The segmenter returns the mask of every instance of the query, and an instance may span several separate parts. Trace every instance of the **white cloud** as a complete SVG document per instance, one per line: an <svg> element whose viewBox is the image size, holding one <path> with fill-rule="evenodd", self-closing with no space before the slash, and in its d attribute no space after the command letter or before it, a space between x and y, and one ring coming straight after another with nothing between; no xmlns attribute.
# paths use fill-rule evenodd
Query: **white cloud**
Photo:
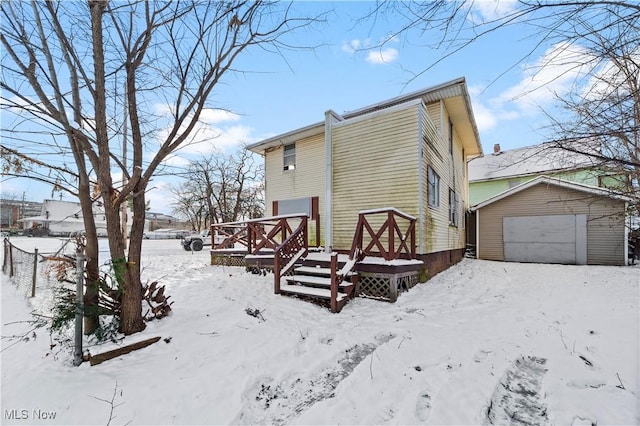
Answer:
<svg viewBox="0 0 640 426"><path fill-rule="evenodd" d="M379 42L374 42L370 39L366 39L362 40L358 39L353 39L349 41L343 42L341 49L345 52L351 55L354 55L361 52L366 52L366 61L373 64L388 64L396 60L399 56L399 52L396 48L388 46L391 43L396 43L399 41L394 37L382 38Z"/></svg>
<svg viewBox="0 0 640 426"><path fill-rule="evenodd" d="M368 62L376 64L386 64L390 63L394 61L398 58L399 54L398 50L394 48L389 47L382 49L369 52L366 59Z"/></svg>
<svg viewBox="0 0 640 426"><path fill-rule="evenodd" d="M343 42L342 46L342 50L347 53L352 54L353 54L359 50L360 50L362 46L362 42L358 39L354 39L354 40Z"/></svg>
<svg viewBox="0 0 640 426"><path fill-rule="evenodd" d="M622 71L620 66L610 61L606 61L600 66L599 70L592 75L584 84L581 94L583 98L590 99L605 98L613 93L628 92L629 87L627 79L629 78L627 73ZM628 60L623 62L632 63L640 63L640 48L630 53Z"/></svg>
<svg viewBox="0 0 640 426"><path fill-rule="evenodd" d="M480 131L489 131L509 126L509 122L515 122L524 118L535 121L543 109L550 111L557 102L557 97L566 95L575 88L576 83L591 70L589 63L591 59L588 50L580 46L559 43L550 47L536 60L531 64L523 66L520 70L519 81L508 87L498 94L490 98L477 87L470 87L470 91L473 101L474 115Z"/></svg>
<svg viewBox="0 0 640 426"><path fill-rule="evenodd" d="M239 121L240 117L239 115L226 110L220 109L215 109L205 108L201 113L200 117L200 121L208 123L218 123L232 121L232 122Z"/></svg>
<svg viewBox="0 0 640 426"><path fill-rule="evenodd" d="M173 209L172 204L174 201L175 195L169 190L170 182L155 180L150 185L150 187L145 195L145 199L149 204L150 211L157 212L155 213L171 214Z"/></svg>
<svg viewBox="0 0 640 426"><path fill-rule="evenodd" d="M524 77L519 83L502 93L499 99L503 102L514 102L520 111L524 113L528 110L553 103L557 96L561 96L569 92L577 79L586 74L590 69L588 62L592 59L588 50L580 46L563 43L558 43L548 49L538 61L524 70Z"/></svg>
<svg viewBox="0 0 640 426"><path fill-rule="evenodd" d="M485 131L490 130L494 128L497 122L497 118L492 110L479 103L474 102L473 107L474 117L479 131Z"/></svg>
<svg viewBox="0 0 640 426"><path fill-rule="evenodd" d="M527 116L531 117L540 113L541 108L547 109L557 101L557 97L565 95L573 88L576 81L590 70L587 64L591 58L587 49L580 46L559 43L552 46L544 52L542 56L532 64L521 69L520 81L504 90L498 95L481 103L474 104L474 111L479 128L486 126L485 131L507 121L516 120Z"/></svg>
<svg viewBox="0 0 640 426"><path fill-rule="evenodd" d="M510 15L515 11L517 4L516 0L482 0L473 2L468 16L470 21L476 24L481 24L486 23L504 18Z"/></svg>
<svg viewBox="0 0 640 426"><path fill-rule="evenodd" d="M204 109L199 120L191 132L189 137L178 150L177 154L181 156L188 155L205 155L217 151L225 151L239 147L243 144L247 144L253 142L258 139L253 135L253 128L239 123L241 116L237 114L224 110L218 109ZM158 132L157 139L159 144L167 138L171 128L166 127ZM169 107L165 107L157 106L155 111L167 113L170 111ZM183 126L179 131L184 131L187 126Z"/></svg>

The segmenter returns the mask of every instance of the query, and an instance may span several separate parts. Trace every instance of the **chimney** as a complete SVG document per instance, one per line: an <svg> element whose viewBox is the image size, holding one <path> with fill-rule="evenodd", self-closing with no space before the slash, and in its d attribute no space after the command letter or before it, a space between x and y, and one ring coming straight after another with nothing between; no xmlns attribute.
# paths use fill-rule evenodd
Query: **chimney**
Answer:
<svg viewBox="0 0 640 426"><path fill-rule="evenodd" d="M501 150L500 144L494 144L493 151L494 155L500 154Z"/></svg>

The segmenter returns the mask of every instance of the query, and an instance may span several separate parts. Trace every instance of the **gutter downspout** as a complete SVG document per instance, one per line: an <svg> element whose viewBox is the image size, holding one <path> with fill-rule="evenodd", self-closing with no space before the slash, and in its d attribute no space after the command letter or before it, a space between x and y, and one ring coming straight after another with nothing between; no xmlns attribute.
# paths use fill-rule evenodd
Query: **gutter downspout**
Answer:
<svg viewBox="0 0 640 426"><path fill-rule="evenodd" d="M333 190L333 172L332 149L332 134L333 122L343 121L343 118L332 110L327 110L325 113L325 127L324 131L325 137L325 202L324 225L324 242L325 252L328 253L332 252L332 206L333 202L332 198Z"/></svg>
<svg viewBox="0 0 640 426"><path fill-rule="evenodd" d="M422 254L426 252L424 245L424 224L426 220L424 216L423 193L424 195L424 181L425 179L423 171L423 163L425 163L423 145L423 115L426 108L423 102L421 102L418 109L418 165L417 163L418 171L418 219L418 253Z"/></svg>

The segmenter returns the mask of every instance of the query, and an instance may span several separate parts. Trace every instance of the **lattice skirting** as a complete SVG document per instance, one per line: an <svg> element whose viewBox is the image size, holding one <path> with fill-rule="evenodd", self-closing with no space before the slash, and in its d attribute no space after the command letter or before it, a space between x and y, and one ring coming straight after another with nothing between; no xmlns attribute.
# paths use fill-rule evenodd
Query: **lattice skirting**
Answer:
<svg viewBox="0 0 640 426"><path fill-rule="evenodd" d="M361 296L387 300L394 303L397 299L398 293L402 291L406 291L416 285L419 282L418 271L399 274L363 273L359 273L358 287L357 294Z"/></svg>
<svg viewBox="0 0 640 426"><path fill-rule="evenodd" d="M245 267L245 260L244 256L239 256L223 255L211 254L211 265L218 266L236 266Z"/></svg>

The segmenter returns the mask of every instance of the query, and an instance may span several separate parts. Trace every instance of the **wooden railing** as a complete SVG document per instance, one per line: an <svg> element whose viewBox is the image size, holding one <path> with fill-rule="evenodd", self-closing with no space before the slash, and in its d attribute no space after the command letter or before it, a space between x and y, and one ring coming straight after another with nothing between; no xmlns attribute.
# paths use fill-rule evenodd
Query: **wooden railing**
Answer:
<svg viewBox="0 0 640 426"><path fill-rule="evenodd" d="M307 245L307 215L294 214L292 215L284 215L252 219L246 221L221 223L211 225L211 229L212 235L222 235L226 237L221 243L215 244L215 236L214 241L213 249L222 249L231 247L235 243L241 244L246 250L248 254L257 254L262 250L275 251L277 247L283 243L292 233L292 227L291 223L299 220L301 225L304 221L305 235L305 248Z"/></svg>
<svg viewBox="0 0 640 426"><path fill-rule="evenodd" d="M212 248L215 250L231 248L237 243L248 249L248 235L246 223L221 223L211 225L211 233L213 240ZM216 244L216 237L224 237L223 241Z"/></svg>
<svg viewBox="0 0 640 426"><path fill-rule="evenodd" d="M307 216L300 216L301 221L297 228L292 233L290 227L285 227L289 230L290 234L274 251L274 294L280 294L280 282L281 278L289 273L297 261L301 258L306 257L308 251L307 220Z"/></svg>
<svg viewBox="0 0 640 426"><path fill-rule="evenodd" d="M383 257L386 261L402 258L416 259L416 252L415 217L409 215L394 208L367 210L359 212L359 217L349 257L353 259L360 250L362 256L373 255ZM372 226L370 218L378 218L382 215L386 215L386 219L376 229ZM404 222L404 230L400 227L399 218Z"/></svg>

